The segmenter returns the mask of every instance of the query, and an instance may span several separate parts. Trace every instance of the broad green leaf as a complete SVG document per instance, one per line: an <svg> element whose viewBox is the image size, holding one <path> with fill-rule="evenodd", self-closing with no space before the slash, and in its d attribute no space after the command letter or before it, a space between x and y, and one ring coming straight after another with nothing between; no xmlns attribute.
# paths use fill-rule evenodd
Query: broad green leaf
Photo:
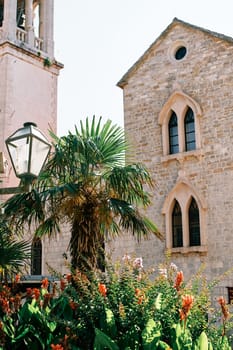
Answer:
<svg viewBox="0 0 233 350"><path fill-rule="evenodd" d="M119 350L119 348L117 344L109 337L103 332L96 328L95 331L94 349L95 350L101 350L105 349L112 350Z"/></svg>
<svg viewBox="0 0 233 350"><path fill-rule="evenodd" d="M208 349L208 339L206 333L203 331L200 335L198 339L199 346L199 350L204 350Z"/></svg>
<svg viewBox="0 0 233 350"><path fill-rule="evenodd" d="M153 319L149 319L143 331L142 332L142 340L143 350L153 350L161 336L161 326L160 322L155 322Z"/></svg>
<svg viewBox="0 0 233 350"><path fill-rule="evenodd" d="M117 330L115 322L114 314L113 313L110 309L106 308L105 309L105 314L100 318L100 322L101 328L106 334L112 338L113 338L116 336Z"/></svg>
<svg viewBox="0 0 233 350"><path fill-rule="evenodd" d="M156 350L170 350L171 349L169 345L166 343L160 340L158 343L158 348L157 346Z"/></svg>

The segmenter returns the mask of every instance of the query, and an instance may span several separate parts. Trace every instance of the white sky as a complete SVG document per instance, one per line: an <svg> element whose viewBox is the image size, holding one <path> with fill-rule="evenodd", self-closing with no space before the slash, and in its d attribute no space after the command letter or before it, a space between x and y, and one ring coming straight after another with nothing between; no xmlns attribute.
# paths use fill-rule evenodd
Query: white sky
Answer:
<svg viewBox="0 0 233 350"><path fill-rule="evenodd" d="M74 130L74 125L79 125L79 120L94 116L102 116L104 120L111 119L115 123L123 126L123 94L121 89L115 85L127 71L172 21L174 17L198 26L233 37L233 0L121 0L54 0L55 8L55 56L58 61L64 64L64 68L60 73L58 80L58 134L61 135Z"/></svg>

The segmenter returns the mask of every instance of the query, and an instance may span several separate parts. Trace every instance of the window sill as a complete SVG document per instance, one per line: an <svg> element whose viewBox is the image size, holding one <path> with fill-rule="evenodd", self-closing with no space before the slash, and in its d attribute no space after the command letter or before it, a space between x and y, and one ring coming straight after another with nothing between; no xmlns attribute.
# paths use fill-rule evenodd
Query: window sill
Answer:
<svg viewBox="0 0 233 350"><path fill-rule="evenodd" d="M175 154L171 154L164 156L161 157L161 163L167 163L175 160L179 162L183 162L183 161L194 157L199 159L203 156L203 152L201 149L197 149L195 150L184 152L177 153Z"/></svg>
<svg viewBox="0 0 233 350"><path fill-rule="evenodd" d="M201 246L197 246L181 247L171 248L167 248L167 251L172 254L179 254L186 255L196 253L194 254L199 254L206 255L207 253L207 246L203 245Z"/></svg>

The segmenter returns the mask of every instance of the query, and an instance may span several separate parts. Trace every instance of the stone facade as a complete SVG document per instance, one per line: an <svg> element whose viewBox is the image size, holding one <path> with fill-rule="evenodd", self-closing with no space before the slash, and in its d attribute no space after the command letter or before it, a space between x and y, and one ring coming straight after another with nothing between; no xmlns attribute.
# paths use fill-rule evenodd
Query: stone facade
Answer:
<svg viewBox="0 0 233 350"><path fill-rule="evenodd" d="M207 276L211 279L221 276L233 266L233 232L231 220L233 215L233 96L233 39L186 23L175 18L166 29L119 82L118 86L123 88L125 132L135 151L135 159L147 166L155 181L156 187L153 193L153 205L148 209L148 214L164 234L165 241L161 242L152 237L147 241L142 241L140 245L127 241L124 247L127 252L133 251L144 258L144 264L151 267L164 261L165 253L169 252L172 261L188 276L195 273L204 264ZM201 244L197 246L189 246L187 206L192 196L195 200L199 208ZM178 200L185 214L182 218L183 232L183 247L172 247L171 218L175 199ZM185 106L191 107L194 113L196 145L195 149L185 152L183 126ZM169 154L168 122L172 109L181 117L178 122L179 136L179 153ZM229 273L218 285L216 293L227 297L228 287L233 287L233 274ZM175 55L181 47L185 49L184 57L175 59Z"/></svg>

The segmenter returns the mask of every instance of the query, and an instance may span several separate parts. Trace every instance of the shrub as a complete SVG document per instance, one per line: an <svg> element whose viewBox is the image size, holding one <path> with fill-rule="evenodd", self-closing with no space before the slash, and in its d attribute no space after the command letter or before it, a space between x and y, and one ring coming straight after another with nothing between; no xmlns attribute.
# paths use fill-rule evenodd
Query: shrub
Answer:
<svg viewBox="0 0 233 350"><path fill-rule="evenodd" d="M109 263L106 267L105 272L93 271L87 276L77 271L75 275L68 275L60 281L60 286L49 286L48 280L43 280L40 289L28 289L26 295L13 292L16 288L11 289L2 285L0 292L0 349L27 349L84 350L88 349L133 350L139 349L148 350L152 349L195 350L211 349L218 350L231 349L227 335L227 328L230 323L230 317L225 300L221 297L219 301L219 310L222 316L222 325L217 325L210 307L210 289L205 279L200 272L189 281L185 282L183 274L174 264L167 262L156 271L145 271L142 262L142 258L132 259L126 255L123 260L114 265Z"/></svg>

